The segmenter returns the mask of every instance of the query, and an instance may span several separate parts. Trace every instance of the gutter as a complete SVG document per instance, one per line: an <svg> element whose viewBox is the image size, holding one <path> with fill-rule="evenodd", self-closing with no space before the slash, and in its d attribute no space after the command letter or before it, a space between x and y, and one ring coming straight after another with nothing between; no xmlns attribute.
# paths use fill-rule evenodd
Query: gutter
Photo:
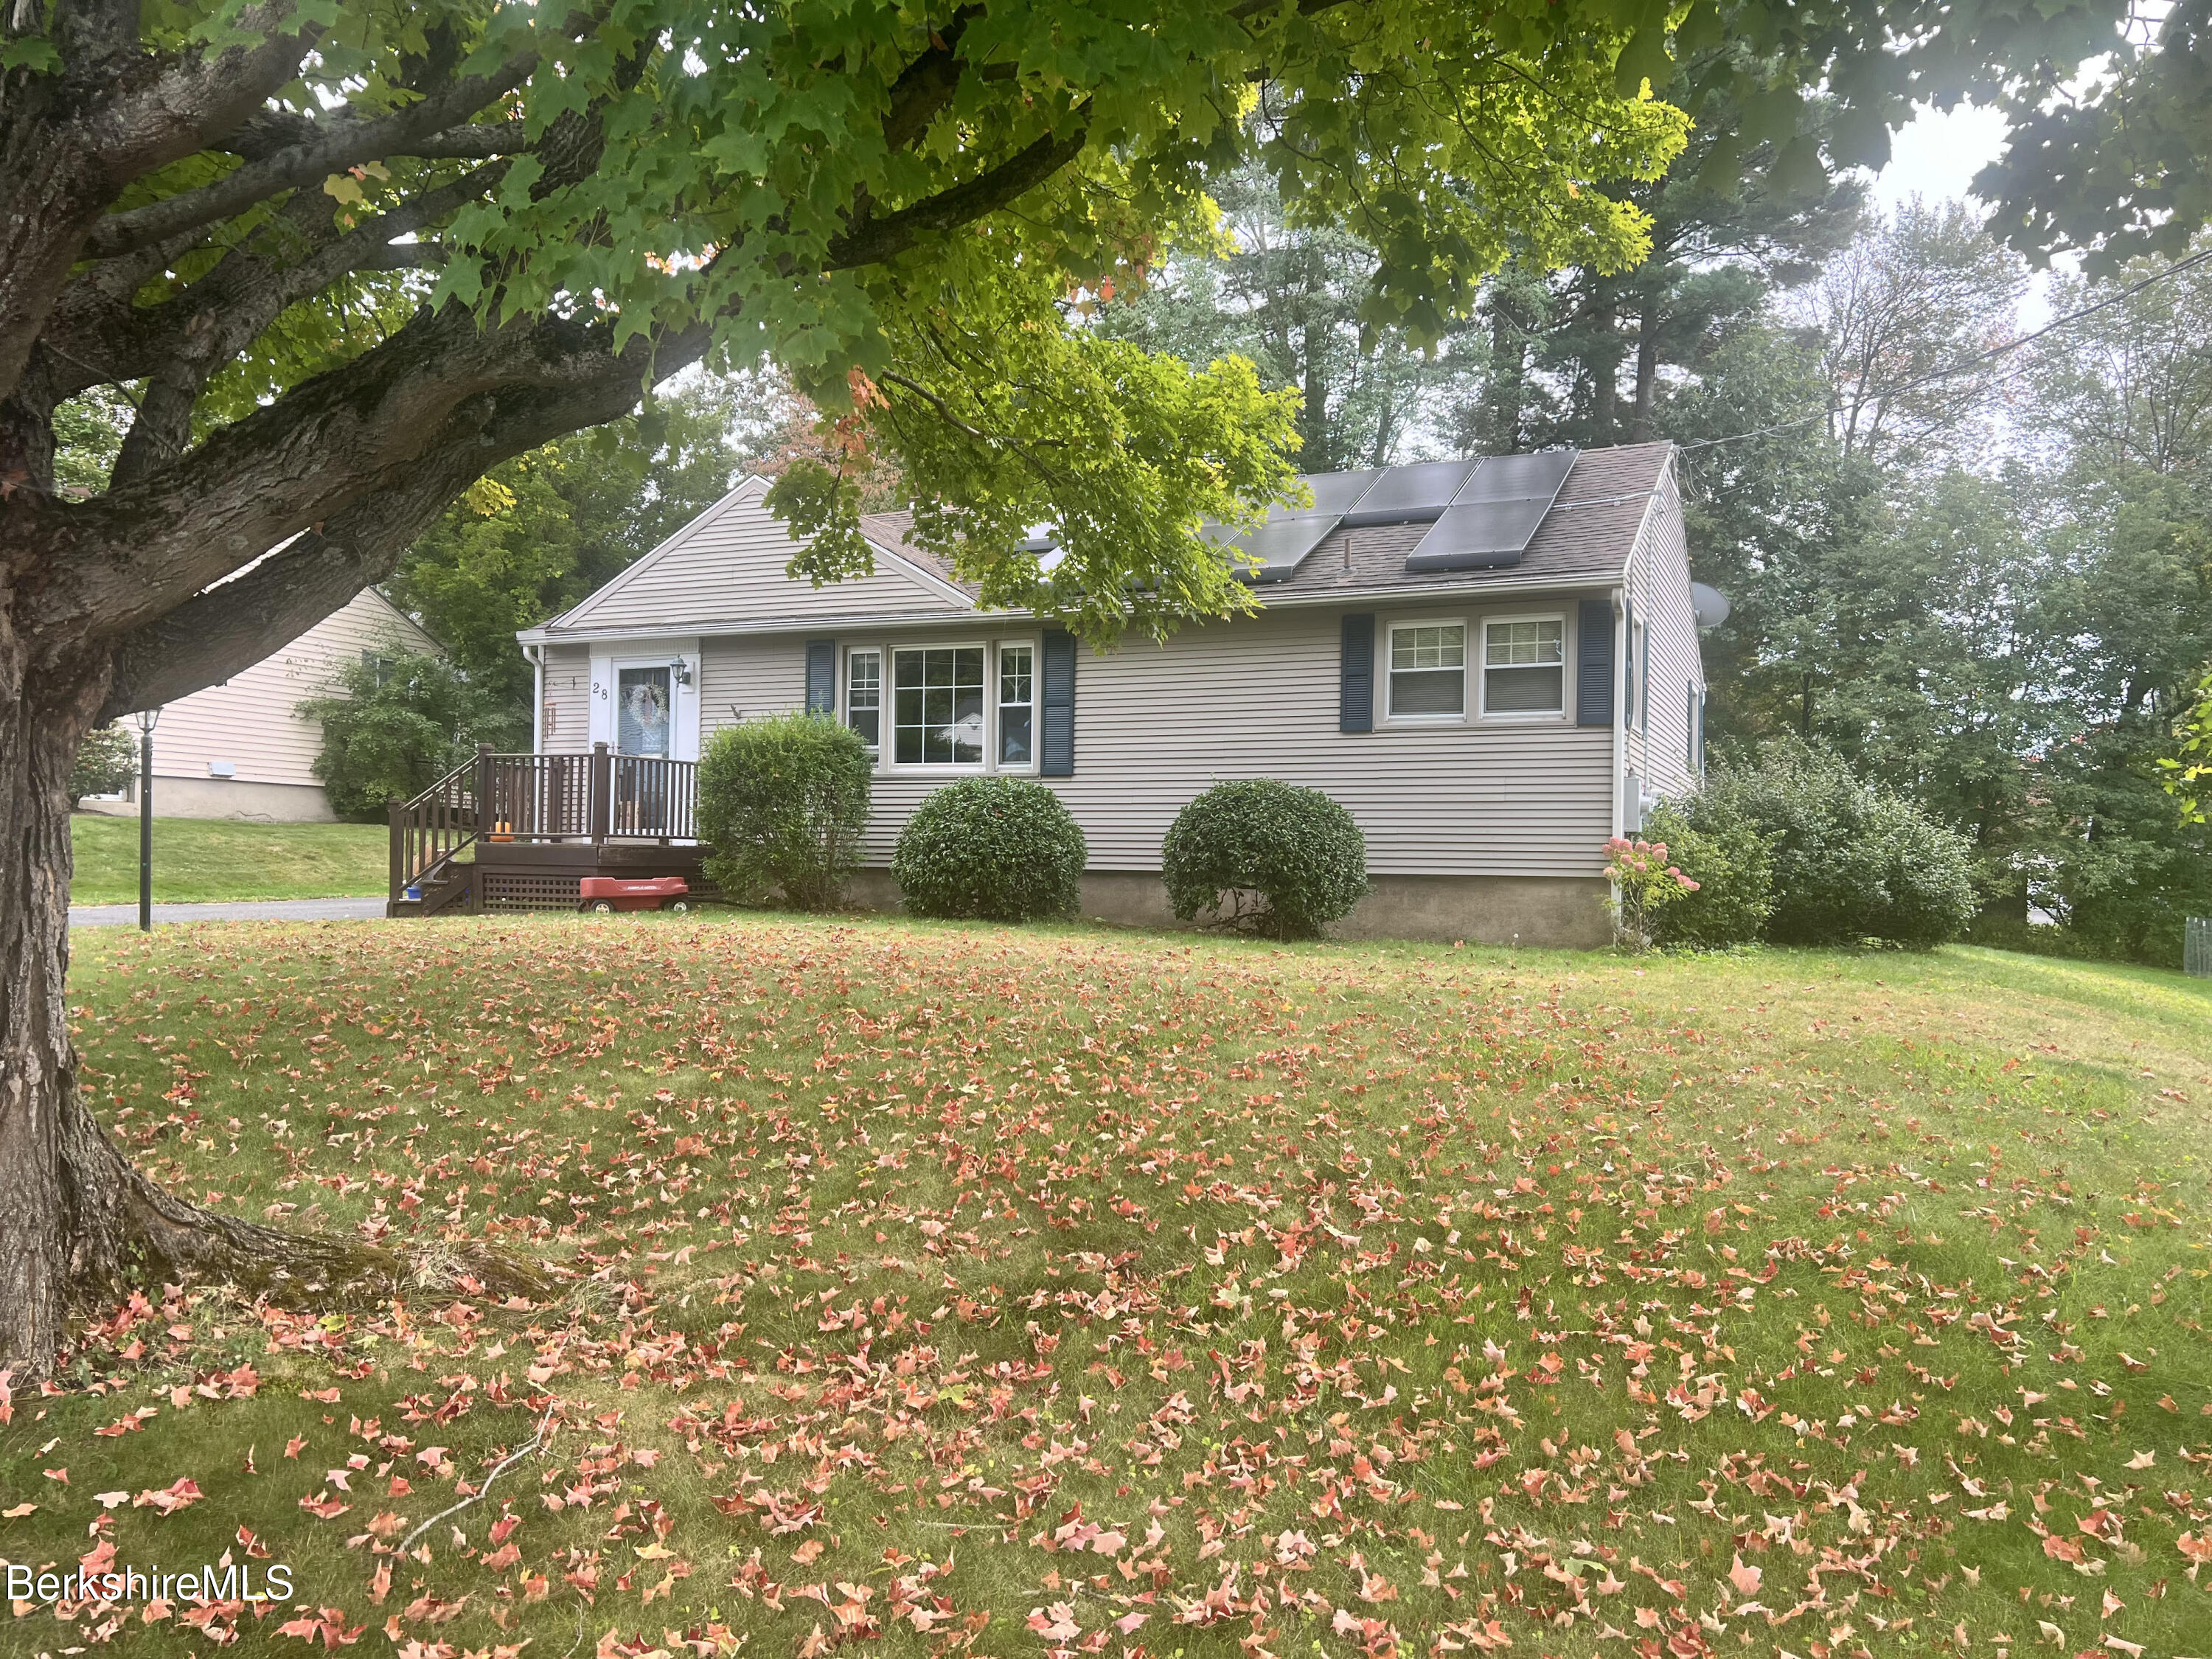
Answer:
<svg viewBox="0 0 2212 1659"><path fill-rule="evenodd" d="M555 643L581 644L696 634L703 637L728 638L837 629L891 629L950 622L1027 623L1038 620L1035 614L1018 608L987 611L973 607L957 611L907 611L737 620L675 620L647 626L550 630L550 623L518 632L517 638L526 647ZM1620 571L1592 570L1573 574L1466 582L1340 587L1286 594L1261 601L1261 611L1401 601L1416 606L1437 599L1476 598L1492 594L1583 592L1625 580L1626 568Z"/></svg>

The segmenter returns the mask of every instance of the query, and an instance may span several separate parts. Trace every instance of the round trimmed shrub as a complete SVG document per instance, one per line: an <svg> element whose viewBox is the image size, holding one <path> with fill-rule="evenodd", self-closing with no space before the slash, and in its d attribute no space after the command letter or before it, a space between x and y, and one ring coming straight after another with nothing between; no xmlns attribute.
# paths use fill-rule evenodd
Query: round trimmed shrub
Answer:
<svg viewBox="0 0 2212 1659"><path fill-rule="evenodd" d="M1164 841L1162 874L1174 914L1186 922L1204 915L1210 921L1279 939L1317 938L1326 925L1347 915L1367 890L1364 836L1349 813L1323 793L1273 780L1255 779L1218 783L1182 808Z"/></svg>
<svg viewBox="0 0 2212 1659"><path fill-rule="evenodd" d="M1020 777L966 778L936 790L923 800L898 837L891 867L908 909L924 916L1012 922L1074 915L1088 851L1082 831L1057 795L1044 784Z"/></svg>
<svg viewBox="0 0 2212 1659"><path fill-rule="evenodd" d="M698 833L714 849L704 861L705 872L727 898L754 903L778 895L793 908L826 911L841 902L843 881L856 865L870 811L873 763L859 733L832 718L794 713L743 722L717 732L698 763Z"/></svg>

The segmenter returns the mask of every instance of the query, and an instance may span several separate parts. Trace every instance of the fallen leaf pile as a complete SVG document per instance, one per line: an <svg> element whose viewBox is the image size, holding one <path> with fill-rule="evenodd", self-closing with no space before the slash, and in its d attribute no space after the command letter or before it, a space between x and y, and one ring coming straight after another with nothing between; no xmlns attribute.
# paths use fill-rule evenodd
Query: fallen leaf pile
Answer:
<svg viewBox="0 0 2212 1659"><path fill-rule="evenodd" d="M375 1241L413 1264L411 1288L378 1305L283 1307L222 1287L149 1287L90 1323L53 1384L0 1383L0 1555L41 1571L237 1569L213 1594L15 1604L5 1650L507 1656L927 1655L1574 1656L2212 1653L2212 1355L2205 1345L2208 997L2112 989L2056 967L1990 1009L1976 989L2003 958L1770 956L1672 962L821 921L483 920L395 927L173 931L87 946L76 972L85 1081L112 1133L160 1180L233 1213ZM551 1272L556 1296L497 1300L470 1275L485 1244ZM243 1593L282 1565L290 1589L270 1601Z"/></svg>

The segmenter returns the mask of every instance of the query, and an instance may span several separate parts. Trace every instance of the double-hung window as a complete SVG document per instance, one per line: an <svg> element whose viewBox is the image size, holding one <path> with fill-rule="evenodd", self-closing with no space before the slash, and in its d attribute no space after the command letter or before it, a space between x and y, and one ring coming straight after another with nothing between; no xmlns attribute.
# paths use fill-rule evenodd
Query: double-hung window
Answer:
<svg viewBox="0 0 2212 1659"><path fill-rule="evenodd" d="M860 737L872 757L880 754L881 734L883 659L880 650L868 649L850 651L848 658L847 722Z"/></svg>
<svg viewBox="0 0 2212 1659"><path fill-rule="evenodd" d="M894 758L900 765L981 764L984 754L985 701L985 649L981 645L896 649L894 655Z"/></svg>
<svg viewBox="0 0 2212 1659"><path fill-rule="evenodd" d="M1034 647L1025 643L1000 645L998 653L998 763L1004 768L1026 768L1034 763L1034 707L1035 703Z"/></svg>
<svg viewBox="0 0 2212 1659"><path fill-rule="evenodd" d="M1389 714L1392 719L1463 716L1466 706L1466 626L1462 622L1393 624L1389 630Z"/></svg>
<svg viewBox="0 0 2212 1659"><path fill-rule="evenodd" d="M1565 658L1565 622L1563 617L1489 619L1484 625L1483 710L1487 716L1536 716L1564 713Z"/></svg>

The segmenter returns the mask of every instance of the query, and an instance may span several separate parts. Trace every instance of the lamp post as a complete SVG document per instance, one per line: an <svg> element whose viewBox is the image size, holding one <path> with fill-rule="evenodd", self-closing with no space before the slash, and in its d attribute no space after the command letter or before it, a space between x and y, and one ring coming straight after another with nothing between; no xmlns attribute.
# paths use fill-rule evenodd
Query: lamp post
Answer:
<svg viewBox="0 0 2212 1659"><path fill-rule="evenodd" d="M160 711L156 708L142 711L137 717L141 733L139 795L140 840L139 882L139 925L142 932L150 932L152 896L152 739Z"/></svg>

